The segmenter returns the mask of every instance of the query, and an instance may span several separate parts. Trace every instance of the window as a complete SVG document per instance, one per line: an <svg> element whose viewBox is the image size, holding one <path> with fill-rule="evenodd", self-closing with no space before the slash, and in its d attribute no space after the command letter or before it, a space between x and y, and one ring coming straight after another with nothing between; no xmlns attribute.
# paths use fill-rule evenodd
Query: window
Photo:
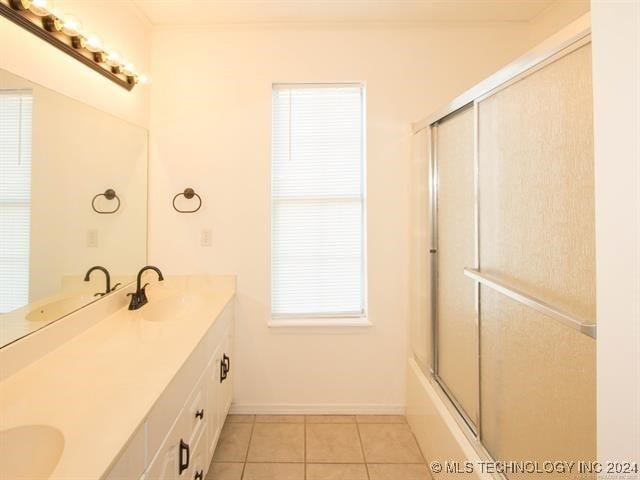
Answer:
<svg viewBox="0 0 640 480"><path fill-rule="evenodd" d="M0 91L0 267L0 313L11 311L28 303L29 289L30 208L31 184L32 93L25 91Z"/></svg>
<svg viewBox="0 0 640 480"><path fill-rule="evenodd" d="M331 323L330 319L340 318L339 323L360 322L366 314L365 190L364 133L364 87L359 84L311 85L273 85L272 140L272 315L274 322L296 319L308 323Z"/></svg>

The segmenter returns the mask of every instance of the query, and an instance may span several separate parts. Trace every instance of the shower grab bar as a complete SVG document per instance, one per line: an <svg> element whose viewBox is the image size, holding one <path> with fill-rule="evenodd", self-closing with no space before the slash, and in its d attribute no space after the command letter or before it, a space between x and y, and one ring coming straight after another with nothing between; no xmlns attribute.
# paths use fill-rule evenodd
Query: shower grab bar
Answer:
<svg viewBox="0 0 640 480"><path fill-rule="evenodd" d="M475 269L469 268L464 268L464 274L482 284L520 303L530 307L558 321L564 325L574 329L595 339L598 327L594 324L589 324L582 321L578 318L546 303L545 302L506 285L493 277L482 273Z"/></svg>

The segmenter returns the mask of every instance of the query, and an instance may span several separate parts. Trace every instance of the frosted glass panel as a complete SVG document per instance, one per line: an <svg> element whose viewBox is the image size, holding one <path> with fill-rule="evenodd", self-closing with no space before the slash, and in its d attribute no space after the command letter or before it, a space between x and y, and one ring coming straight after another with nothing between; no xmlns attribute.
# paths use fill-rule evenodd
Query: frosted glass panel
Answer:
<svg viewBox="0 0 640 480"><path fill-rule="evenodd" d="M416 361L425 373L432 369L431 310L430 312L431 297L430 256L428 252L431 240L431 231L429 217L430 200L428 186L429 171L428 152L430 147L429 142L429 129L425 128L413 135L411 145L411 199L411 212L412 228L411 232L410 291L410 343L412 352Z"/></svg>
<svg viewBox="0 0 640 480"><path fill-rule="evenodd" d="M591 323L595 322L594 179L591 80L591 51L588 44L479 102L479 188L480 270L513 287ZM480 299L482 443L497 460L595 460L595 340L486 287L482 287ZM536 476L508 473L510 480Z"/></svg>
<svg viewBox="0 0 640 480"><path fill-rule="evenodd" d="M473 422L477 423L478 387L478 336L475 318L475 288L473 282L468 282L463 273L464 267L473 266L475 257L474 202L474 112L472 108L467 108L437 125L437 150L436 154L439 179L438 188L438 284L437 295L438 375Z"/></svg>
<svg viewBox="0 0 640 480"><path fill-rule="evenodd" d="M483 286L481 290L481 319L482 437L485 447L496 460L526 460L543 462L549 460L593 461L596 457L595 360L595 340L581 333L566 327L536 311ZM531 479L533 475L508 474L510 480L524 478ZM576 478L572 476L551 475L555 478Z"/></svg>
<svg viewBox="0 0 640 480"><path fill-rule="evenodd" d="M594 179L591 76L591 47L586 45L479 103L480 266L484 273L494 275L515 287L579 317L590 324L595 321Z"/></svg>

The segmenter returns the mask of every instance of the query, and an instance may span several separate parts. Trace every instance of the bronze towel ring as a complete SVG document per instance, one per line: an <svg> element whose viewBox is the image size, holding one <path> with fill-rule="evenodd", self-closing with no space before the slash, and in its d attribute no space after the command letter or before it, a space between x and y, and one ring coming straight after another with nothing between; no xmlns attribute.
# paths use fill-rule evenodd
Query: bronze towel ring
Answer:
<svg viewBox="0 0 640 480"><path fill-rule="evenodd" d="M173 197L173 207L177 212L182 213L194 213L201 209L202 203L202 198L191 188L186 188L184 191L177 194ZM196 197L198 201L198 205L195 209L191 210L183 210L179 209L176 205L176 199L181 196L189 200Z"/></svg>
<svg viewBox="0 0 640 480"><path fill-rule="evenodd" d="M120 199L116 193L114 189L109 188L103 193L98 194L93 197L92 204L92 208L96 213L101 214L111 214L116 213L119 209L121 204ZM104 197L108 200L112 200L116 199L117 203L116 207L112 210L100 210L96 207L95 202L100 197Z"/></svg>

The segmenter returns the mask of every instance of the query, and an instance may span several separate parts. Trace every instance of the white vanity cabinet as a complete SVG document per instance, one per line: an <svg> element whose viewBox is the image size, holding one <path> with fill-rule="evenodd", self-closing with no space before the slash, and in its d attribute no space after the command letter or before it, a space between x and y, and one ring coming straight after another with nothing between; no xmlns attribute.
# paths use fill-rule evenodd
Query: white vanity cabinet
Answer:
<svg viewBox="0 0 640 480"><path fill-rule="evenodd" d="M146 480L204 480L232 400L233 393L232 380L232 361L234 301L232 299L215 321L151 410L144 424L137 430L145 434L136 435L120 455L119 459L106 477L107 480L129 480L138 478ZM131 456L138 458L141 451L146 453L143 462L131 462ZM140 445L140 438L144 439L143 450ZM140 470L141 463L146 467Z"/></svg>

